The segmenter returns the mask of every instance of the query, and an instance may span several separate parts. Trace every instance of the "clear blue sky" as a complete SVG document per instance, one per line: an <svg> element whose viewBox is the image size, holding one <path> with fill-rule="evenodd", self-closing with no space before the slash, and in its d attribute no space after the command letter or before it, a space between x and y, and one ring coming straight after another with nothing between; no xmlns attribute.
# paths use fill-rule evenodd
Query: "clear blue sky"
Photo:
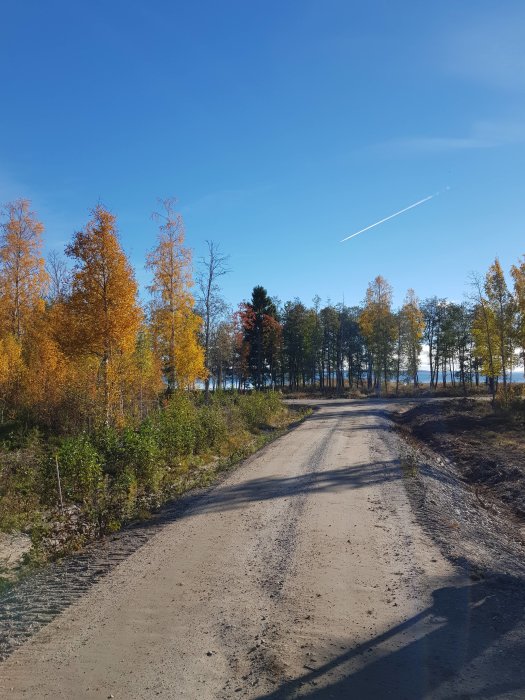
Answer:
<svg viewBox="0 0 525 700"><path fill-rule="evenodd" d="M0 56L0 202L19 196L29 197L46 225L46 247L60 249L87 220L89 210L100 200L118 215L121 237L143 284L148 279L142 268L145 253L154 243L155 225L149 217L157 198L176 195L186 222L188 243L199 258L206 239L214 239L230 257L231 273L223 285L232 305L249 296L254 284L262 284L282 301L298 296L308 303L314 295L354 304L363 298L368 280L381 273L393 284L398 302L411 285L421 297L437 294L461 300L470 270L484 271L497 254L506 268L525 252L525 3L520 1L444 0L440 3L336 0L250 0L191 2L151 0L5 0L2 5ZM450 191L346 243L339 239L448 185Z"/></svg>

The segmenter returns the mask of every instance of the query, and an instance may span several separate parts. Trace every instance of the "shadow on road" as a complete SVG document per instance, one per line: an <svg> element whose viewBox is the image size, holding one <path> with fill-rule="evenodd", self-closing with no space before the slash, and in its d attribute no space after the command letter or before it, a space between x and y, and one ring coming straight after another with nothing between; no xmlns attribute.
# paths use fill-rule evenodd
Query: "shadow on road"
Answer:
<svg viewBox="0 0 525 700"><path fill-rule="evenodd" d="M259 700L283 700L296 697L325 700L329 698L379 700L390 698L397 700L418 700L424 698L466 698L525 697L525 638L522 633L525 596L525 584L523 580L507 576L497 576L465 586L437 588L433 593L433 605L410 619L358 646L354 646L313 670L309 670L298 678L283 683L270 694L260 696ZM490 673L483 674L484 662L490 659ZM332 651L328 647L325 658Z"/></svg>
<svg viewBox="0 0 525 700"><path fill-rule="evenodd" d="M398 460L368 462L319 471L310 471L294 476L282 476L255 478L236 484L224 486L212 492L209 497L196 502L192 508L187 511L188 516L208 512L217 512L241 508L249 503L314 494L322 492L336 492L348 489L357 489L380 483L384 484L406 478ZM447 479L446 475L435 473L430 477L442 481Z"/></svg>
<svg viewBox="0 0 525 700"><path fill-rule="evenodd" d="M326 491L335 491L360 488L377 483L382 483L403 478L399 466L399 462L393 460L389 462L365 463L317 472L308 472L295 476L278 476L271 478L255 478L241 483L223 487L213 493L211 498L196 504L189 515L201 512L219 511L239 508L248 503L311 494Z"/></svg>

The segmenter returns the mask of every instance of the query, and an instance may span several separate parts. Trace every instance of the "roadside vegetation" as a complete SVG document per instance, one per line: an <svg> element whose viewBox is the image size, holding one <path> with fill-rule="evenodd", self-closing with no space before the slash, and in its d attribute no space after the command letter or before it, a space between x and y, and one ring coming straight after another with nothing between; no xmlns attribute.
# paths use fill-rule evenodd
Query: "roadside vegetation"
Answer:
<svg viewBox="0 0 525 700"><path fill-rule="evenodd" d="M0 532L23 531L30 537L31 547L24 564L33 564L80 548L88 541L115 531L130 521L146 518L163 504L191 488L210 484L219 473L257 450L308 412L288 409L275 392L241 394L230 392L216 392L206 402L202 394L175 392L163 408L153 411L139 426L122 428L102 425L91 432L61 437L44 433L35 427L28 429L16 424L5 424L0 457Z"/></svg>

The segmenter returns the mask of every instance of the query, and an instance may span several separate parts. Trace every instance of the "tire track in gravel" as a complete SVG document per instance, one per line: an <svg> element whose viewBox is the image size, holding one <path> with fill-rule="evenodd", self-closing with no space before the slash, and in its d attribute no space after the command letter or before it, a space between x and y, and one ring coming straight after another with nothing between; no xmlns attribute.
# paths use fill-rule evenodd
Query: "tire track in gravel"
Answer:
<svg viewBox="0 0 525 700"><path fill-rule="evenodd" d="M150 522L129 527L111 538L91 544L80 554L67 557L36 572L31 573L24 579L16 584L0 597L0 661L6 659L14 650L78 599L86 593L89 588L143 545L167 523L179 515L185 504L180 503L177 507L168 508Z"/></svg>
<svg viewBox="0 0 525 700"><path fill-rule="evenodd" d="M277 607L282 604L282 591L287 579L293 577L298 564L294 557L298 541L297 533L311 491L315 489L316 483L322 476L322 465L335 431L340 426L341 418L335 422L303 463L301 472L307 477L302 482L301 493L291 485L288 493L290 500L286 501L287 512L272 543L266 529L259 539L260 545L263 549L262 561L266 571L273 573L261 581L261 585L275 601ZM279 623L267 623L262 636L268 643L261 644L253 656L251 676L265 678L268 683L276 680L283 672L280 661L273 650L275 640L283 636L283 625L290 622L287 618L286 611L281 610L279 616L275 616Z"/></svg>
<svg viewBox="0 0 525 700"><path fill-rule="evenodd" d="M266 571L272 571L271 575L260 581L261 586L268 592L270 596L278 597L284 584L285 577L293 573L292 569L293 553L297 543L297 530L309 493L315 486L315 481L321 477L320 468L335 430L339 424L340 420L322 438L314 451L310 453L303 463L301 473L306 477L301 480L301 492L298 493L295 479L289 486L288 490L280 490L280 497L283 504L277 530L273 537L269 537L267 528L259 537L259 551L258 558L262 563Z"/></svg>
<svg viewBox="0 0 525 700"><path fill-rule="evenodd" d="M276 641L284 635L291 622L282 593L287 581L295 576L297 565L295 554L298 538L298 532L308 499L316 487L316 482L322 475L321 468L336 429L340 423L338 419L323 435L314 447L310 447L294 471L294 475L284 486L282 482L261 486L260 501L246 514L244 528L246 532L255 531L250 551L239 558L240 568L245 568L249 575L246 586L252 593L252 600L258 600L259 621L255 622L256 615L251 612L251 624L244 623L228 610L228 618L219 620L220 636L228 657L228 663L231 673L220 695L221 699L250 697L254 688L275 683L284 673L281 660L275 652ZM266 506L268 501L273 503L270 511Z"/></svg>

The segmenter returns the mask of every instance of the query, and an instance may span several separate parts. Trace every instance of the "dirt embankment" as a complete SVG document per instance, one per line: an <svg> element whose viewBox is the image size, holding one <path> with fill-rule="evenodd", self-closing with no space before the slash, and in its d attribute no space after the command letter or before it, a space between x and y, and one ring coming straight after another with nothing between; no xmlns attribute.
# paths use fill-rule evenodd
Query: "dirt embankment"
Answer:
<svg viewBox="0 0 525 700"><path fill-rule="evenodd" d="M520 519L525 519L525 413L494 410L489 402L472 399L453 399L424 403L397 414L394 419L403 430L452 461L461 479L472 486L477 497L484 503L486 498L495 499L510 513Z"/></svg>

